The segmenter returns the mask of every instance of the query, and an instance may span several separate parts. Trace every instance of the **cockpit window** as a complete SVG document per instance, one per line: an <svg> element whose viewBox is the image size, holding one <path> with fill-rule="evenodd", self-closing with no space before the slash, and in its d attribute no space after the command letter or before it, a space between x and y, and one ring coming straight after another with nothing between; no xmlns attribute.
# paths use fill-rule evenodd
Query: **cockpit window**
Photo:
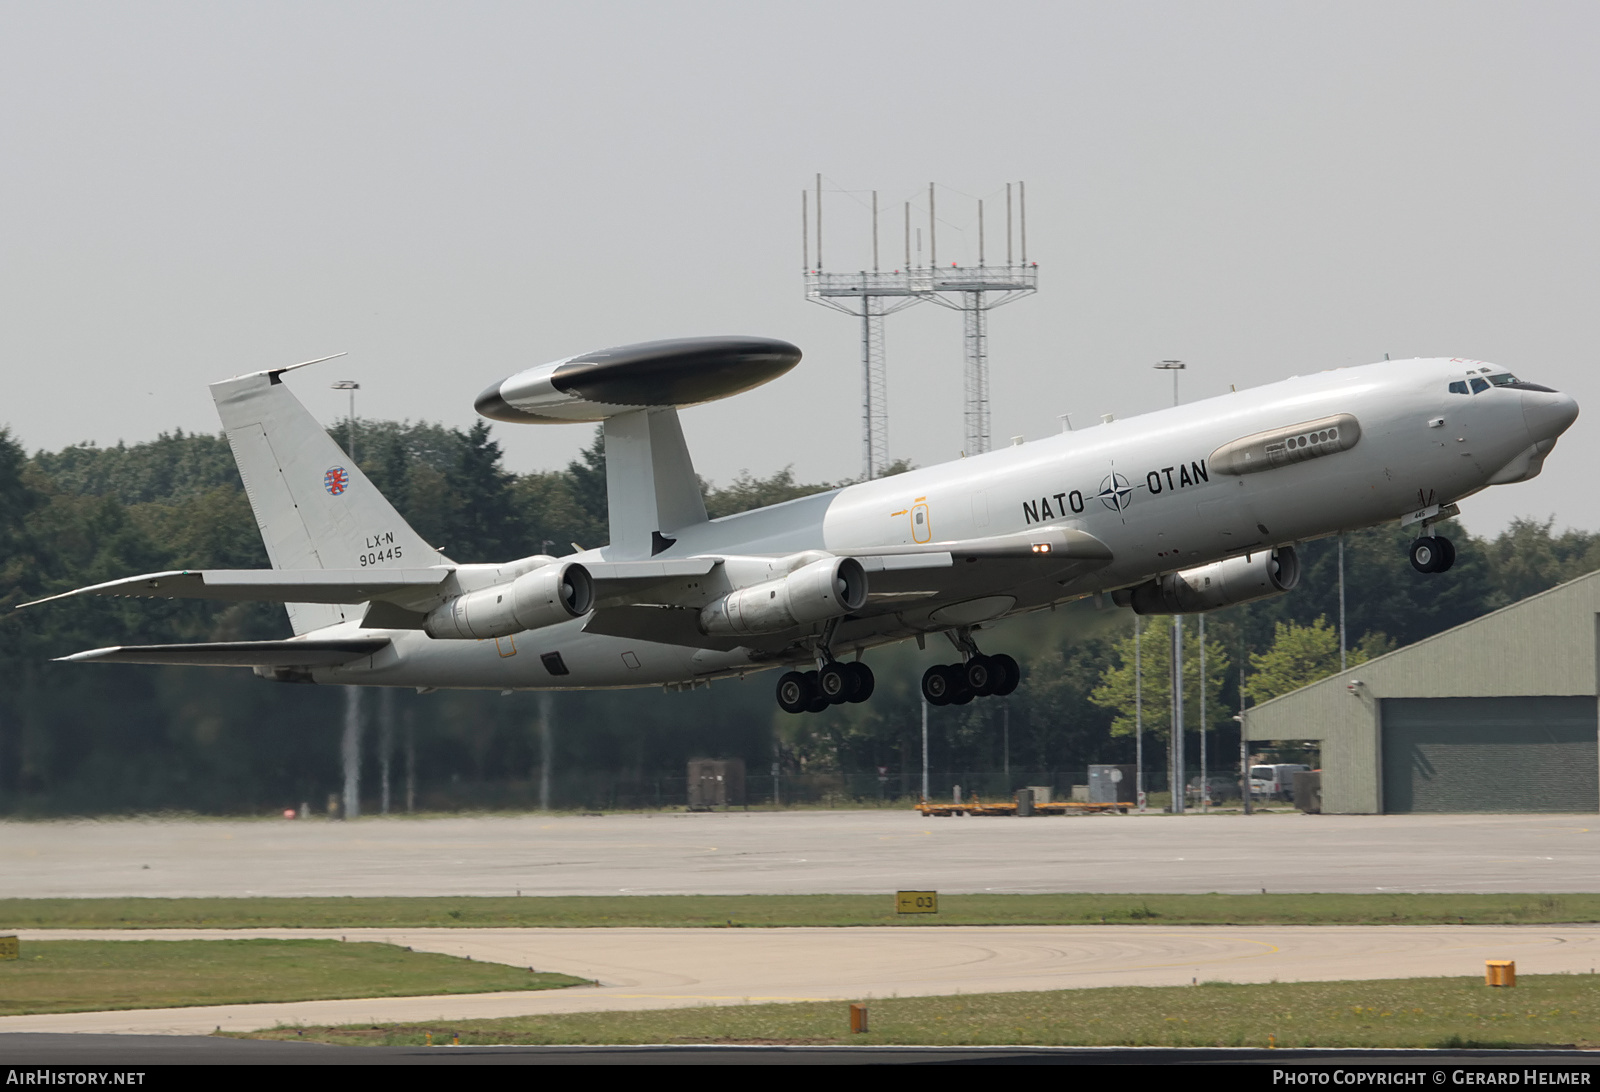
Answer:
<svg viewBox="0 0 1600 1092"><path fill-rule="evenodd" d="M1476 394L1488 390L1491 386L1519 390L1557 393L1552 388L1520 380L1511 373L1497 373L1483 377L1472 375L1469 380L1451 381L1448 386L1449 392L1457 394ZM1482 369L1486 374L1490 369Z"/></svg>
<svg viewBox="0 0 1600 1092"><path fill-rule="evenodd" d="M1488 381L1495 386L1521 390L1527 390L1551 393L1555 393L1553 389L1540 385L1520 380L1510 373L1499 373L1488 377Z"/></svg>

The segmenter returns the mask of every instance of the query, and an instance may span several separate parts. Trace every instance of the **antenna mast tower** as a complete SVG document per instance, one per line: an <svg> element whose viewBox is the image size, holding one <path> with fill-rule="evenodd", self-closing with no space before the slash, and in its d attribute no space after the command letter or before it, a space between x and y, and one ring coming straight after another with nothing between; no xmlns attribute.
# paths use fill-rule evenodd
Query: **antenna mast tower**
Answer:
<svg viewBox="0 0 1600 1092"><path fill-rule="evenodd" d="M963 313L965 362L964 373L964 407L966 454L979 454L990 450L990 391L987 345L987 312L1037 291L1037 263L1028 264L1026 252L1026 212L1024 183L1017 182L1019 222L1020 260L1014 262L1012 184L1006 185L1006 260L1003 266L985 264L984 202L978 201L978 266L941 269L933 259L934 187L929 186L930 236L930 263L933 282L927 298L940 305Z"/></svg>
<svg viewBox="0 0 1600 1092"><path fill-rule="evenodd" d="M934 184L928 186L928 264L913 265L911 247L911 213L909 201L905 205L905 265L891 272L882 272L879 261L877 191L872 194L873 269L846 274L824 272L822 240L822 183L818 173L815 194L815 263L811 256L810 196L802 192L802 235L807 299L860 318L863 379L863 470L866 478L875 478L888 463L887 418L883 317L926 300L963 313L965 358L964 379L965 454L980 454L991 447L986 312L1037 291L1037 264L1027 262L1025 195L1022 182L1017 183L1017 231L1013 230L1012 184L1006 186L1006 264L987 265L983 200L978 201L978 266L939 268L936 249L936 194ZM1013 239L1020 241L1020 255L1013 255Z"/></svg>
<svg viewBox="0 0 1600 1092"><path fill-rule="evenodd" d="M872 193L872 237L873 269L846 274L823 272L822 180L817 174L815 196L815 265L811 262L808 194L802 191L802 229L807 299L861 319L861 353L863 377L862 425L863 474L866 479L876 478L888 463L887 408L883 317L921 302L927 284L926 270L919 279L910 262L909 203L906 207L907 260L904 268L885 273L880 270L877 191Z"/></svg>

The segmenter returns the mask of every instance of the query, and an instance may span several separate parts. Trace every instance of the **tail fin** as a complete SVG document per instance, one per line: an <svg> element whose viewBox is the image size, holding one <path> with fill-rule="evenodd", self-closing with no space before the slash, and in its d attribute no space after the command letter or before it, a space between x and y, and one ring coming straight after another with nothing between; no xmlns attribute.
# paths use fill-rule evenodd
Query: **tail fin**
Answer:
<svg viewBox="0 0 1600 1092"><path fill-rule="evenodd" d="M422 540L282 382L279 370L248 375L213 384L210 388L271 562L275 569L423 568L449 560ZM358 616L363 608L333 604L287 604L293 630L299 635Z"/></svg>

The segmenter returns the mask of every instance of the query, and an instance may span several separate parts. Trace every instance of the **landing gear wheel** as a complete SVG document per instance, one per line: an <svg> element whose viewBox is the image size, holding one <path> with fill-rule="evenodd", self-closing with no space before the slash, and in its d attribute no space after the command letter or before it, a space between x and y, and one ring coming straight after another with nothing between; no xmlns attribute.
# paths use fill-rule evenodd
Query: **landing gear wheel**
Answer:
<svg viewBox="0 0 1600 1092"><path fill-rule="evenodd" d="M819 671L807 671L803 676L806 682L810 699L806 708L807 712L816 713L825 710L831 703L828 697L819 690Z"/></svg>
<svg viewBox="0 0 1600 1092"><path fill-rule="evenodd" d="M955 667L966 687L975 696L986 696L994 692L996 683L1001 681L990 657L975 654L967 660L965 664Z"/></svg>
<svg viewBox="0 0 1600 1092"><path fill-rule="evenodd" d="M991 687L990 693L995 696L1005 696L1015 691L1020 683L1020 667L1015 659L1005 654L998 654L990 657L991 669L996 678Z"/></svg>
<svg viewBox="0 0 1600 1092"><path fill-rule="evenodd" d="M832 661L823 666L817 673L817 692L831 704L842 704L852 699L859 684L858 678L848 665L837 661Z"/></svg>
<svg viewBox="0 0 1600 1092"><path fill-rule="evenodd" d="M921 683L922 695L929 705L942 706L949 703L954 688L952 680L943 665L934 665L925 672Z"/></svg>
<svg viewBox="0 0 1600 1092"><path fill-rule="evenodd" d="M1448 571L1453 565L1456 558L1456 551L1451 540L1438 536L1437 541L1440 545L1443 555L1443 562L1436 571L1441 572Z"/></svg>
<svg viewBox="0 0 1600 1092"><path fill-rule="evenodd" d="M807 711L811 703L812 695L810 687L803 673L791 671L781 676L777 684L776 695L779 707L788 713L797 714Z"/></svg>
<svg viewBox="0 0 1600 1092"><path fill-rule="evenodd" d="M875 688L875 677L870 668L864 663L857 661L845 665L856 678L857 682L852 695L848 700L852 703L861 703L870 698Z"/></svg>
<svg viewBox="0 0 1600 1092"><path fill-rule="evenodd" d="M1415 570L1421 573L1436 573L1445 571L1454 560L1454 549L1448 540L1429 535L1414 540L1409 549L1409 559Z"/></svg>
<svg viewBox="0 0 1600 1092"><path fill-rule="evenodd" d="M970 703L976 695L972 689L963 683L952 689L949 704L960 706ZM956 665L954 669L955 673L960 673L960 665Z"/></svg>

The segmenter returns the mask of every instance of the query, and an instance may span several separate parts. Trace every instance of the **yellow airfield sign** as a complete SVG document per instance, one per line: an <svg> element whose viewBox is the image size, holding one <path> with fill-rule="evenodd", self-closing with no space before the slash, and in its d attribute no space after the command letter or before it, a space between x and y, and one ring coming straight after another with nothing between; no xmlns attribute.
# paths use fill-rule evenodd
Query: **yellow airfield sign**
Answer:
<svg viewBox="0 0 1600 1092"><path fill-rule="evenodd" d="M896 895L896 912L901 914L916 913L937 913L937 891L898 891Z"/></svg>

